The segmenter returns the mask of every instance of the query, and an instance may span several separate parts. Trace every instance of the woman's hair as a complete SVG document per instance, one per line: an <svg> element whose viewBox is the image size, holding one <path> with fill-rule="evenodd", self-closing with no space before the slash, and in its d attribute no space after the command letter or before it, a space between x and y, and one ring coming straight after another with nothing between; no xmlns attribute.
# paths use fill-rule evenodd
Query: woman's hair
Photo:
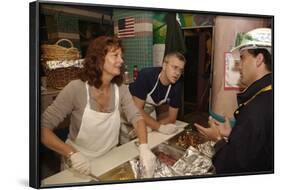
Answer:
<svg viewBox="0 0 281 190"><path fill-rule="evenodd" d="M255 57L260 53L262 54L264 58L264 62L268 71L272 71L272 66L271 55L268 51L267 49L248 49L248 52Z"/></svg>
<svg viewBox="0 0 281 190"><path fill-rule="evenodd" d="M123 53L123 47L120 39L114 36L100 36L95 39L90 41L85 58L83 64L83 69L80 75L80 79L85 82L86 81L88 81L88 84L97 88L99 88L102 84L102 80L101 80L104 62L105 62L105 57L109 51L115 50L120 48ZM122 66L120 75L116 76L112 79L112 83L116 83L119 87L122 84L123 80L123 74L124 70Z"/></svg>

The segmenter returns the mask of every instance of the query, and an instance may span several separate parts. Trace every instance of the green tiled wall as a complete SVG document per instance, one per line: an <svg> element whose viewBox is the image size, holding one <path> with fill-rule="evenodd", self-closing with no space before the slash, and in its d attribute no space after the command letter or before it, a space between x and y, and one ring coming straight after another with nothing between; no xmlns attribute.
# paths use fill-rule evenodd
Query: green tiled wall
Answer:
<svg viewBox="0 0 281 190"><path fill-rule="evenodd" d="M135 37L131 39L127 39L123 40L123 44L125 48L124 57L125 64L127 64L130 72L133 70L133 66L137 64L139 69L146 67L150 67L153 65L152 62L152 45L153 47L152 41L152 37Z"/></svg>
<svg viewBox="0 0 281 190"><path fill-rule="evenodd" d="M122 42L124 47L124 61L125 63L128 67L129 73L132 74L134 64L135 65L137 65L139 69L140 70L145 67L152 67L153 65L153 36L151 32L151 35L147 36L140 36L136 35L135 37L126 38L122 38ZM147 20L151 20L151 24L152 23L153 17L153 13L149 11L140 11L136 10L136 11L122 9L114 9L113 12L113 19L116 24L119 19L121 19L127 17L133 17L135 18L135 22L139 22L144 19Z"/></svg>
<svg viewBox="0 0 281 190"><path fill-rule="evenodd" d="M57 21L57 27L59 32L64 32L69 33L67 32L75 33L79 33L79 29L78 18L73 16L66 15L60 14L58 14L54 16L56 21Z"/></svg>
<svg viewBox="0 0 281 190"><path fill-rule="evenodd" d="M79 34L79 21L77 17L67 15L63 14L55 14L53 15L46 15L45 17L46 21L46 25L48 34L53 34L61 32L66 33L72 33ZM73 43L74 47L80 49L80 39L68 39L71 40ZM62 39L60 37L56 38L48 39L48 43L50 44L54 44L56 42L60 39ZM61 45L66 47L70 47L68 43L65 44L63 43L59 45Z"/></svg>

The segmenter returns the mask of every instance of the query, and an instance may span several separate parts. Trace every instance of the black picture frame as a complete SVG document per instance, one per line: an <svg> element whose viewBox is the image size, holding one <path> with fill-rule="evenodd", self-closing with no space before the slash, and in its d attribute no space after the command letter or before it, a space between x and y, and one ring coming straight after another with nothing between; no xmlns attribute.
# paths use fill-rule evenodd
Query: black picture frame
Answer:
<svg viewBox="0 0 281 190"><path fill-rule="evenodd" d="M42 68L40 68L40 47L42 38L42 34L40 32L40 6L48 4L54 5L71 6L82 6L99 8L104 9L110 9L114 8L118 9L141 10L165 12L176 12L193 14L197 14L217 16L219 15L236 17L255 18L268 19L272 30L272 58L274 58L274 16L272 15L239 14L233 13L211 12L187 10L164 9L158 8L137 7L95 4L89 4L65 2L43 1L36 1L31 3L30 4L30 19L29 23L30 35L29 37L30 41L30 78L30 106L30 125L29 132L30 130L29 148L30 146L29 163L30 169L29 174L30 186L34 188L42 188L41 184L40 169L40 125L41 96L41 92L40 88L41 82L40 78L42 74ZM213 176L187 176L168 178L149 179L122 181L108 181L96 183L80 182L82 183L48 185L50 186L42 186L45 188L54 187L77 186L89 185L106 184L124 183L167 180L186 179L213 177L218 177L222 175L215 175ZM242 175L250 175L247 173L241 173L237 174L232 174L229 176ZM274 171L267 172L262 172L262 174L269 173L274 173ZM273 63L273 72L274 70L274 59L272 59ZM228 176L227 174L222 176Z"/></svg>

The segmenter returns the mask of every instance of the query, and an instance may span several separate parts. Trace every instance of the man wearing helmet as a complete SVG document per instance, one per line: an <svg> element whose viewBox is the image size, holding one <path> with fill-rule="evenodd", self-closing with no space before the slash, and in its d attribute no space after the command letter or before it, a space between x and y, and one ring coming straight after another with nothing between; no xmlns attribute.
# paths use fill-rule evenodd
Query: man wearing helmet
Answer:
<svg viewBox="0 0 281 190"><path fill-rule="evenodd" d="M273 164L274 160L273 149L273 95L272 88L271 33L271 29L265 28L259 28L242 35L240 34L236 40L235 48L231 49L235 60L239 60L238 66L240 73L240 83L246 87L241 93L237 94L238 107L234 113L236 121L235 127L231 128L229 123L229 119L225 116L225 122L221 123L210 117L209 120L209 128L205 128L197 124L195 124L199 132L207 136L212 140L216 141L215 150L216 152L213 158L213 163L216 169L216 174L237 173L248 173L252 172L269 173L273 173Z"/></svg>

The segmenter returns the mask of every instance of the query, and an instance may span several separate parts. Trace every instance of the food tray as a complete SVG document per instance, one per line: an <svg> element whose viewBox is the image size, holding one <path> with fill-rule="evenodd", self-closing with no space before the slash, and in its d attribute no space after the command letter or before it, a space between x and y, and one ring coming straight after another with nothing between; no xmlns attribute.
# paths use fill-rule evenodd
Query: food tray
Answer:
<svg viewBox="0 0 281 190"><path fill-rule="evenodd" d="M168 143L171 146L184 151L190 146L197 148L198 145L206 142L207 140L205 137L198 132L190 130L185 130L169 140Z"/></svg>
<svg viewBox="0 0 281 190"><path fill-rule="evenodd" d="M99 179L103 181L110 180L114 181L115 180L124 180L135 179L134 174L131 168L131 166L129 162L127 162L115 168L100 176Z"/></svg>
<svg viewBox="0 0 281 190"><path fill-rule="evenodd" d="M160 162L164 163L169 166L171 166L179 159L183 156L184 152L184 151L181 150L164 143L161 144L152 150L153 152L157 157L160 161Z"/></svg>

